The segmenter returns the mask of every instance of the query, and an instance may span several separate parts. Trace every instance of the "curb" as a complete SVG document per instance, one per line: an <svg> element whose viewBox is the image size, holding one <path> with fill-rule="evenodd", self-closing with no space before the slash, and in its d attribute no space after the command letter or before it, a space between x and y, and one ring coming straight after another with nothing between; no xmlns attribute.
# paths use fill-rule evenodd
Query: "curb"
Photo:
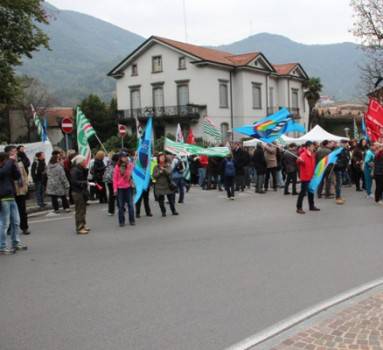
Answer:
<svg viewBox="0 0 383 350"><path fill-rule="evenodd" d="M289 318L284 320L249 337L238 343L226 348L226 350L250 350L254 347L271 339L307 320L335 306L383 285L383 278L381 278L345 292L312 307L304 310Z"/></svg>
<svg viewBox="0 0 383 350"><path fill-rule="evenodd" d="M51 205L47 205L47 206L43 208L37 207L30 207L26 209L27 214L41 213L46 212L52 210L52 206Z"/></svg>

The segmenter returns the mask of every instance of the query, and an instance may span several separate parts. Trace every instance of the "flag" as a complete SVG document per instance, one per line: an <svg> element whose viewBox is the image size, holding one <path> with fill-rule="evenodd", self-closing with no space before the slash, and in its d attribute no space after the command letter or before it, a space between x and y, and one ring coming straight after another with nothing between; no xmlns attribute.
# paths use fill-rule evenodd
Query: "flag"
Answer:
<svg viewBox="0 0 383 350"><path fill-rule="evenodd" d="M381 141L383 134L383 107L377 99L371 98L369 104L368 109L365 115L365 122L366 130L368 137L371 142Z"/></svg>
<svg viewBox="0 0 383 350"><path fill-rule="evenodd" d="M41 139L42 137L42 142L44 142L48 141L48 134L47 136L48 124L47 120L45 117L43 125Z"/></svg>
<svg viewBox="0 0 383 350"><path fill-rule="evenodd" d="M190 181L191 179L191 174L190 170L189 161L187 156L181 156L180 158L182 162L184 167L183 176L186 181Z"/></svg>
<svg viewBox="0 0 383 350"><path fill-rule="evenodd" d="M81 129L84 134L84 136L87 140L88 141L91 137L96 135L96 133L89 121L81 110L80 107L77 107L76 120L77 130Z"/></svg>
<svg viewBox="0 0 383 350"><path fill-rule="evenodd" d="M176 137L176 142L179 142L184 143L184 138L180 124L178 122L177 126Z"/></svg>
<svg viewBox="0 0 383 350"><path fill-rule="evenodd" d="M44 131L44 127L33 105L31 103L31 108L33 116L33 121L35 126L37 130L38 135L41 139L42 143L46 141L46 132Z"/></svg>
<svg viewBox="0 0 383 350"><path fill-rule="evenodd" d="M353 120L353 135L354 139L359 140L360 137L358 128L357 124L356 119L355 117Z"/></svg>
<svg viewBox="0 0 383 350"><path fill-rule="evenodd" d="M190 127L186 143L189 144L196 144L196 143L192 129Z"/></svg>
<svg viewBox="0 0 383 350"><path fill-rule="evenodd" d="M133 172L133 179L136 189L136 193L134 199L135 204L139 199L144 191L149 187L151 176L151 170L152 148L152 116L148 120L144 133L140 139L139 145L137 151L137 156L134 167Z"/></svg>
<svg viewBox="0 0 383 350"><path fill-rule="evenodd" d="M290 112L285 107L276 113L265 118L252 125L247 125L234 129L235 132L254 138L256 138L266 143L271 143L278 139L285 134L291 132L305 132L304 126L295 122L292 117Z"/></svg>
<svg viewBox="0 0 383 350"><path fill-rule="evenodd" d="M195 155L204 155L214 157L219 157L223 158L230 154L230 149L226 147L214 147L204 148L196 145L192 145L184 143L178 143L167 138L166 137L164 147L165 151L180 157L184 156Z"/></svg>
<svg viewBox="0 0 383 350"><path fill-rule="evenodd" d="M335 150L323 158L317 165L315 169L314 175L312 179L309 184L309 191L313 193L315 193L321 182L326 169L330 164L335 164L339 155L344 149L345 148L340 147Z"/></svg>
<svg viewBox="0 0 383 350"><path fill-rule="evenodd" d="M136 129L137 139L140 139L142 137L142 133L143 131L140 123L138 119L137 115L135 115Z"/></svg>
<svg viewBox="0 0 383 350"><path fill-rule="evenodd" d="M217 141L220 142L222 141L222 135L220 131L208 117L207 116L203 119L202 124L203 133L212 137Z"/></svg>
<svg viewBox="0 0 383 350"><path fill-rule="evenodd" d="M78 151L81 156L85 157L87 166L88 166L91 159L91 152L90 147L88 141L92 136L96 135L94 130L89 121L82 112L78 106L77 108L76 119L77 137Z"/></svg>
<svg viewBox="0 0 383 350"><path fill-rule="evenodd" d="M365 116L363 116L361 125L361 129L363 137L368 141L369 139L369 135L368 137L365 121Z"/></svg>

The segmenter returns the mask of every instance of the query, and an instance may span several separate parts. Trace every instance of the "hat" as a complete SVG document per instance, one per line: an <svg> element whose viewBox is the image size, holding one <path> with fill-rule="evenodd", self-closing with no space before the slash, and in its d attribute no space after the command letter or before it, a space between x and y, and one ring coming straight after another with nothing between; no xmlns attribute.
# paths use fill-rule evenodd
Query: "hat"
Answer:
<svg viewBox="0 0 383 350"><path fill-rule="evenodd" d="M86 160L86 158L80 155L78 155L72 159L72 164L76 165L80 165L82 163Z"/></svg>
<svg viewBox="0 0 383 350"><path fill-rule="evenodd" d="M305 146L305 147L309 147L313 145L313 142L311 141L306 141Z"/></svg>
<svg viewBox="0 0 383 350"><path fill-rule="evenodd" d="M128 153L124 151L121 151L119 154L119 158L128 157Z"/></svg>

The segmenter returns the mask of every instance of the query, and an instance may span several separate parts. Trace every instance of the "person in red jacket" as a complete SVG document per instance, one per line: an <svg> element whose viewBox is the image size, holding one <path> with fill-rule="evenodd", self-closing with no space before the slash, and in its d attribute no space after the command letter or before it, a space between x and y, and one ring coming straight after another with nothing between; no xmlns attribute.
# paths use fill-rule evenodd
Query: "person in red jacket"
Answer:
<svg viewBox="0 0 383 350"><path fill-rule="evenodd" d="M301 183L301 190L298 197L297 204L297 214L305 214L305 212L302 208L304 198L307 194L308 196L309 207L310 211L320 211L316 206L315 208L314 199L314 193L309 192L309 184L314 175L316 164L315 149L315 145L311 141L307 141L304 148L301 152L297 160L299 171Z"/></svg>

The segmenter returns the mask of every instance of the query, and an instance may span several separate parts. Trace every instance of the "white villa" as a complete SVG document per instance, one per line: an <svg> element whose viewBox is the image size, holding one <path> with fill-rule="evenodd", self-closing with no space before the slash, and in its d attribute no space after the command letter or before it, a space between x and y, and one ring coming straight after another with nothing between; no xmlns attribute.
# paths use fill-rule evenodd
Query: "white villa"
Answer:
<svg viewBox="0 0 383 350"><path fill-rule="evenodd" d="M154 115L154 129L157 138L170 132L174 134L177 123L187 130L191 126L196 137L202 137L201 123L204 116L208 116L227 138L232 128L251 123L277 111L280 107L287 107L300 123L307 125L309 110L304 94L303 83L308 79L308 75L299 63L279 64L271 64L262 53L256 52L238 55L163 38L152 36L142 44L107 74L116 79L118 108L125 123L135 127L134 117L143 121L150 115ZM235 134L235 138L241 137Z"/></svg>

